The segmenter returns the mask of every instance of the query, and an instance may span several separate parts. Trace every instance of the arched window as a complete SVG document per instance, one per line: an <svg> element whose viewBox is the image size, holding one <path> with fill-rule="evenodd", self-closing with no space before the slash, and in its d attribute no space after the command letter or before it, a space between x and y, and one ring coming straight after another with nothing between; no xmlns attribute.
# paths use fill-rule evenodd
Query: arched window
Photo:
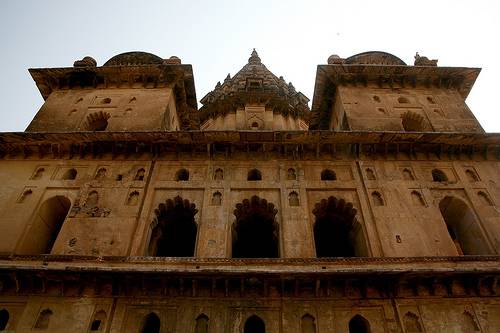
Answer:
<svg viewBox="0 0 500 333"><path fill-rule="evenodd" d="M0 309L0 331L4 331L7 327L10 316L8 311L6 309L2 309L1 311Z"/></svg>
<svg viewBox="0 0 500 333"><path fill-rule="evenodd" d="M214 180L223 180L224 178L224 173L222 169L220 168L219 168L215 170L214 176Z"/></svg>
<svg viewBox="0 0 500 333"><path fill-rule="evenodd" d="M359 315L356 315L350 320L349 325L349 333L370 333L370 325L368 321L362 316L358 314Z"/></svg>
<svg viewBox="0 0 500 333"><path fill-rule="evenodd" d="M132 191L129 195L127 201L127 205L133 206L138 204L139 196L139 192L137 191Z"/></svg>
<svg viewBox="0 0 500 333"><path fill-rule="evenodd" d="M41 204L35 216L30 228L21 245L18 251L21 254L50 254L57 237L71 206L71 202L65 196L54 196Z"/></svg>
<svg viewBox="0 0 500 333"><path fill-rule="evenodd" d="M448 181L448 177L447 176L442 170L438 169L433 169L432 171L432 175L433 181L438 182L444 182Z"/></svg>
<svg viewBox="0 0 500 333"><path fill-rule="evenodd" d="M211 204L215 206L220 206L222 202L222 195L221 193L217 191L218 192L213 193L212 200L211 199Z"/></svg>
<svg viewBox="0 0 500 333"><path fill-rule="evenodd" d="M401 116L403 129L406 131L413 132L419 132L424 131L425 124L424 123L424 119L421 115L411 111L407 111Z"/></svg>
<svg viewBox="0 0 500 333"><path fill-rule="evenodd" d="M84 206L88 208L92 208L97 206L98 204L99 196L97 191L91 191L88 195Z"/></svg>
<svg viewBox="0 0 500 333"><path fill-rule="evenodd" d="M94 331L100 332L98 331L103 331L104 329L106 318L106 313L104 310L100 310L94 314L94 317L91 323L90 330L92 332L96 332Z"/></svg>
<svg viewBox="0 0 500 333"><path fill-rule="evenodd" d="M316 329L315 318L311 315L307 314L303 316L301 320L301 332L304 333L316 333Z"/></svg>
<svg viewBox="0 0 500 333"><path fill-rule="evenodd" d="M177 180L175 181L188 181L189 179L189 171L185 169L181 169L177 171L175 179Z"/></svg>
<svg viewBox="0 0 500 333"><path fill-rule="evenodd" d="M140 168L139 171L138 169L134 178L135 181L143 181L144 179L145 174L145 170L144 168Z"/></svg>
<svg viewBox="0 0 500 333"><path fill-rule="evenodd" d="M493 203L488 194L483 191L478 191L477 194L483 205L492 206L493 206Z"/></svg>
<svg viewBox="0 0 500 333"><path fill-rule="evenodd" d="M321 172L321 180L332 181L337 179L336 174L333 170L327 169L326 169Z"/></svg>
<svg viewBox="0 0 500 333"><path fill-rule="evenodd" d="M160 204L155 211L156 215L156 226L152 229L148 252L149 256L170 257L190 257L194 256L197 233L197 225L194 218L197 212L195 204L178 196L176 198L167 200L164 204Z"/></svg>
<svg viewBox="0 0 500 333"><path fill-rule="evenodd" d="M425 206L425 202L420 192L419 192L415 190L411 192L411 196L413 204L417 206Z"/></svg>
<svg viewBox="0 0 500 333"><path fill-rule="evenodd" d="M382 196L379 192L375 191L374 190L371 194L372 199L374 206L384 206L385 204Z"/></svg>
<svg viewBox="0 0 500 333"><path fill-rule="evenodd" d="M250 181L258 181L262 180L262 176L261 172L257 169L253 169L249 171L247 175L247 180Z"/></svg>
<svg viewBox="0 0 500 333"><path fill-rule="evenodd" d="M297 179L296 174L296 172L294 168L289 168L287 172L287 180L295 180Z"/></svg>
<svg viewBox="0 0 500 333"><path fill-rule="evenodd" d="M331 196L327 199L320 200L322 201L316 204L313 213L315 217L314 232L314 238L317 257L346 257L361 256L365 254L364 244L364 238L361 227L355 218L357 212L351 203L346 203L344 199L339 199Z"/></svg>
<svg viewBox="0 0 500 333"><path fill-rule="evenodd" d="M289 205L292 206L298 206L300 205L299 201L299 197L297 193L298 192L292 191L289 195Z"/></svg>
<svg viewBox="0 0 500 333"><path fill-rule="evenodd" d="M149 313L143 320L140 333L159 333L160 331L160 327L161 325L159 317L154 313Z"/></svg>
<svg viewBox="0 0 500 333"><path fill-rule="evenodd" d="M419 319L419 317L415 314L411 312L407 312L404 316L403 321L404 321L404 325L406 329L406 332L411 333L415 333L422 332L422 328Z"/></svg>
<svg viewBox="0 0 500 333"><path fill-rule="evenodd" d="M196 320L195 333L208 333L208 329L209 317L204 314L202 314L198 316Z"/></svg>
<svg viewBox="0 0 500 333"><path fill-rule="evenodd" d="M265 333L265 324L263 320L259 317L255 315L253 315L247 319L244 326L244 333Z"/></svg>
<svg viewBox="0 0 500 333"><path fill-rule="evenodd" d="M246 199L241 203L237 204L234 213L236 220L232 227L232 258L276 258L279 256L278 225L275 220L275 216L277 211L272 203L268 203L266 199L261 199L254 195L250 200Z"/></svg>
<svg viewBox="0 0 500 333"><path fill-rule="evenodd" d="M465 172L469 182L478 182L479 180L478 176L477 175L473 170L469 169L468 168Z"/></svg>
<svg viewBox="0 0 500 333"><path fill-rule="evenodd" d="M53 313L50 309L45 309L39 313L37 320L35 324L34 328L39 329L48 329L50 323L50 319Z"/></svg>
<svg viewBox="0 0 500 333"><path fill-rule="evenodd" d="M43 167L39 167L41 168L38 168L32 177L33 180L36 180L41 179L45 170Z"/></svg>
<svg viewBox="0 0 500 333"><path fill-rule="evenodd" d="M364 171L366 172L366 176L368 180L376 180L376 177L374 171L370 168L368 168Z"/></svg>
<svg viewBox="0 0 500 333"><path fill-rule="evenodd" d="M440 211L448 230L449 234L455 245L459 254L472 255L476 255L489 254L489 250L487 246L476 218L473 212L464 201L458 198L450 196L447 196L440 201L439 206Z"/></svg>
<svg viewBox="0 0 500 333"><path fill-rule="evenodd" d="M91 131L105 131L108 125L108 119L110 118L110 114L106 112L99 111L99 112L92 113L87 116L86 123L86 130ZM105 98L103 101L106 100Z"/></svg>
<svg viewBox="0 0 500 333"><path fill-rule="evenodd" d="M415 179L411 170L407 168L405 168L405 170L404 168L402 172L403 176L403 179L406 180L410 180L410 181Z"/></svg>
<svg viewBox="0 0 500 333"><path fill-rule="evenodd" d="M107 168L100 168L96 173L95 177L93 177L97 180L101 180L105 179L107 170L105 169Z"/></svg>
<svg viewBox="0 0 500 333"><path fill-rule="evenodd" d="M76 179L77 175L77 170L73 168L69 169L63 174L62 180L72 180Z"/></svg>

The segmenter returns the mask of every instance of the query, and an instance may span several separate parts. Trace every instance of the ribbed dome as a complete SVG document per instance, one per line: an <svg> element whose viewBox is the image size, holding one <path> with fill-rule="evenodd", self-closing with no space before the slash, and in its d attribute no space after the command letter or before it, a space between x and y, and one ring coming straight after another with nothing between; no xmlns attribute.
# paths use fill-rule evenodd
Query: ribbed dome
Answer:
<svg viewBox="0 0 500 333"><path fill-rule="evenodd" d="M163 59L153 54L145 52L137 51L128 52L117 55L109 59L103 66L119 66L136 65L163 64Z"/></svg>

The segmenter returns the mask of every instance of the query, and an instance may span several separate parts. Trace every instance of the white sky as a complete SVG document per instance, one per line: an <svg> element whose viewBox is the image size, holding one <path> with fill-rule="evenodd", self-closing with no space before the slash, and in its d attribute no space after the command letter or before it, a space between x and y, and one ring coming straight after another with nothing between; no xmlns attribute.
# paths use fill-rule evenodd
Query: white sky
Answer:
<svg viewBox="0 0 500 333"><path fill-rule="evenodd" d="M440 66L483 67L482 71L466 102L487 132L500 132L497 80L500 76L500 0L452 1L428 1L424 0L404 1L354 1L273 1L269 0L229 1L174 0L166 1L107 1L103 0L67 1L37 1L1 0L0 5L0 63L2 67L0 78L0 131L23 131L44 101L26 69L45 67L68 67L87 54L94 57L100 65L116 54L136 50L150 52L166 59L174 54L193 66L198 101L230 72L232 76L246 63L252 49L256 48L264 64L277 76L283 75L287 82L291 81L297 89L312 99L317 64L325 64L329 55L337 54L343 57L370 50L386 51L399 57L408 64L412 64L415 51L432 59L437 58Z"/></svg>

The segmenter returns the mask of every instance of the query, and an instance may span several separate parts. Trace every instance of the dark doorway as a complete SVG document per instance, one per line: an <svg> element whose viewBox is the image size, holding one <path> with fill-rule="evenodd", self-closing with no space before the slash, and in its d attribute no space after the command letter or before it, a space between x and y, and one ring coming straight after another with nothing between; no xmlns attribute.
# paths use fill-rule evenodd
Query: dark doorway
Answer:
<svg viewBox="0 0 500 333"><path fill-rule="evenodd" d="M149 256L170 257L190 257L194 256L197 233L197 226L194 217L197 212L194 204L178 196L172 200L170 199L160 205L155 211L157 216L156 219L157 224L152 231L148 252Z"/></svg>
<svg viewBox="0 0 500 333"><path fill-rule="evenodd" d="M363 317L359 315L356 315L350 320L349 325L349 333L370 333L370 326L368 321Z"/></svg>
<svg viewBox="0 0 500 333"><path fill-rule="evenodd" d="M255 315L250 316L245 323L244 329L244 333L265 333L265 324L263 320L257 316Z"/></svg>
<svg viewBox="0 0 500 333"><path fill-rule="evenodd" d="M254 195L250 200L246 199L241 203L236 205L234 213L236 217L236 221L233 226L232 235L233 240L232 255L233 258L279 258L278 225L275 220L275 216L277 212L272 203L268 203L266 199L261 199Z"/></svg>
<svg viewBox="0 0 500 333"><path fill-rule="evenodd" d="M149 313L144 319L140 333L159 333L160 331L160 320L158 316L154 313Z"/></svg>

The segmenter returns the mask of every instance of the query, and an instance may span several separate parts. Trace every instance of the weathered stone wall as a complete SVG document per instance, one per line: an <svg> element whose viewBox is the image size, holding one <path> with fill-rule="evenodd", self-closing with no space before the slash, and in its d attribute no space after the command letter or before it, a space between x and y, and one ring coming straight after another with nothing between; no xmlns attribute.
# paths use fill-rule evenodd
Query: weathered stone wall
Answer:
<svg viewBox="0 0 500 333"><path fill-rule="evenodd" d="M456 90L432 88L427 89L405 88L392 89L380 88L371 84L366 87L339 86L337 89L331 117L330 129L347 129L343 123L345 116L350 130L404 131L405 129L402 124L402 116L408 111L423 117L422 128L412 130L424 132L483 132L482 128L466 104L464 100Z"/></svg>
<svg viewBox="0 0 500 333"><path fill-rule="evenodd" d="M55 91L49 96L26 130L30 132L56 132L89 131L96 130L89 127L88 120L94 115L102 114L107 117L108 124L106 131L140 131L179 130L179 120L176 110L175 99L170 88L153 89L137 88L117 88L115 89L76 89Z"/></svg>
<svg viewBox="0 0 500 333"><path fill-rule="evenodd" d="M500 192L498 185L498 163L486 161L403 161L375 160L350 161L249 159L245 160L209 160L187 158L180 160L161 160L152 162L147 160L49 160L1 161L0 166L0 180L3 185L0 200L0 231L2 235L0 253L30 253L23 250L23 244L29 237L36 217L45 201L54 196L67 197L72 205L52 250L53 254L101 255L145 255L155 210L161 203L179 196L195 204L198 211L194 218L199 227L195 257L231 257L231 227L235 220L234 210L237 204L256 195L274 205L277 209L276 220L279 226L279 257L315 257L313 230L315 219L313 212L315 205L332 196L352 203L357 212L356 219L360 227L361 254L368 256L435 256L458 255L447 230L438 204L446 197L456 197L467 205L470 223L476 228L468 230L482 245L469 254L498 254L500 250L500 214L497 209ZM449 179L443 182L432 181L432 170L441 169ZM261 181L247 181L247 173L253 169L259 169L263 177ZM337 180L321 180L321 171L331 168L336 174ZM178 181L175 177L179 169L189 170L189 181ZM69 169L77 170L76 180L63 179ZM218 192L221 196L221 203L213 203L213 195ZM287 179L289 170L293 168L296 180ZM292 192L297 193L298 203L290 203ZM215 179L216 170L222 173L223 179ZM43 173L36 175L42 167Z"/></svg>
<svg viewBox="0 0 500 333"><path fill-rule="evenodd" d="M432 299L410 298L353 301L348 299L340 300L331 299L323 300L303 298L267 299L255 298L251 300L234 298L218 298L202 297L198 299L137 297L131 298L103 298L41 297L1 297L0 307L9 311L10 317L6 332L22 332L41 331L34 328L41 311L49 308L52 312L46 332L91 332L90 328L95 315L98 311L104 311L106 316L100 327L100 332L139 332L145 316L152 312L159 317L161 324L161 332L195 332L196 318L202 314L208 317L208 332L218 332L233 333L242 332L246 319L253 315L257 315L265 322L266 332L273 333L281 332L286 333L307 332L300 320L307 315L313 318L317 333L328 332L348 332L349 321L356 315L361 315L369 322L371 333L394 332L425 332L429 333L454 332L486 332L491 333L500 331L500 303L498 299L478 298L461 298L449 299L436 297Z"/></svg>

